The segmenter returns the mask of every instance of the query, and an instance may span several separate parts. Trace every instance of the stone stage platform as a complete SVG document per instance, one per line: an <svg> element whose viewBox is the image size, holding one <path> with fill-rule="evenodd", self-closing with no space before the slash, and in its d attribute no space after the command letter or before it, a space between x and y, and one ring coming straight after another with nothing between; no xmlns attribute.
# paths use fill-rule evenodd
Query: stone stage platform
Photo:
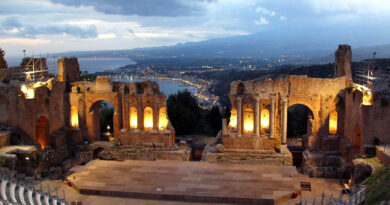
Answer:
<svg viewBox="0 0 390 205"><path fill-rule="evenodd" d="M95 160L81 167L68 177L73 188L83 194L129 197L150 199L169 200L192 201L214 203L266 204L276 204L290 199L294 191L300 193L300 185L298 180L294 179L297 174L295 167L289 166L250 165L230 164L212 164L205 162L162 161L143 161L133 160L117 161Z"/></svg>

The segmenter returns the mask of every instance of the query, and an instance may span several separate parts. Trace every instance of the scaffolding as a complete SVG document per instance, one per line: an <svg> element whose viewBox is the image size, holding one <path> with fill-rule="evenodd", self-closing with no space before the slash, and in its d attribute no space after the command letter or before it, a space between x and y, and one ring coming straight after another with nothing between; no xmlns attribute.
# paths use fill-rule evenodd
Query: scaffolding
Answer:
<svg viewBox="0 0 390 205"><path fill-rule="evenodd" d="M24 58L22 62L22 65L24 68L22 73L24 74L26 80L29 80L34 81L39 80L49 75L49 70L46 62L46 58Z"/></svg>
<svg viewBox="0 0 390 205"><path fill-rule="evenodd" d="M368 88L371 90L375 91L384 92L389 92L390 90L390 69L386 67L386 69L378 67L378 65L375 58L370 60L367 60L359 62L356 69L355 74L355 80L354 78L355 83Z"/></svg>

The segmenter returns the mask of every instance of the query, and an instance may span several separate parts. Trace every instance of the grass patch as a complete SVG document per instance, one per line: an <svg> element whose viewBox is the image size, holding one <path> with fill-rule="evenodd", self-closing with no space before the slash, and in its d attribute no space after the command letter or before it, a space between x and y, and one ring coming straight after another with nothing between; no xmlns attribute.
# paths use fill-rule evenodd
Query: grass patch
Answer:
<svg viewBox="0 0 390 205"><path fill-rule="evenodd" d="M367 197L365 203L366 204L379 204L383 201L387 202L390 198L390 167L386 167L382 166L376 170L376 173L369 177L364 184L365 185L367 186Z"/></svg>

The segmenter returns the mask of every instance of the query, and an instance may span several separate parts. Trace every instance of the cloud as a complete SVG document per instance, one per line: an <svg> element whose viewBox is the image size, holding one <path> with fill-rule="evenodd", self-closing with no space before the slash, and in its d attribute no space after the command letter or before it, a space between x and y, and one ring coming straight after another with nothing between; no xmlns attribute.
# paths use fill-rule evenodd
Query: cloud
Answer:
<svg viewBox="0 0 390 205"><path fill-rule="evenodd" d="M269 22L265 17L261 17L259 20L255 20L254 23L257 25L265 25L269 24Z"/></svg>
<svg viewBox="0 0 390 205"><path fill-rule="evenodd" d="M21 24L16 17L9 17L4 20L3 21L1 24L2 28L6 29L10 29L19 28L21 27Z"/></svg>
<svg viewBox="0 0 390 205"><path fill-rule="evenodd" d="M341 0L343 1L337 0L304 0L308 3L319 13L332 12L350 12L360 14L381 14L390 12L390 4L388 0Z"/></svg>
<svg viewBox="0 0 390 205"><path fill-rule="evenodd" d="M0 43L5 44L10 43L15 44L19 44L33 46L45 44L49 44L52 42L49 40L42 39L38 39L20 38L3 38L5 39L0 39Z"/></svg>
<svg viewBox="0 0 390 205"><path fill-rule="evenodd" d="M280 20L283 21L287 19L288 18L284 16L280 16Z"/></svg>
<svg viewBox="0 0 390 205"><path fill-rule="evenodd" d="M1 34L10 36L15 37L22 37L35 38L40 35L68 35L81 38L94 38L98 36L97 30L95 25L87 25L82 27L74 25L66 24L50 24L42 26L39 26L39 24L23 24L15 17L8 17L0 23L2 28L0 32Z"/></svg>
<svg viewBox="0 0 390 205"><path fill-rule="evenodd" d="M116 38L116 34L114 33L109 33L105 34L100 34L98 35L98 39L109 39Z"/></svg>
<svg viewBox="0 0 390 205"><path fill-rule="evenodd" d="M165 16L169 17L186 16L196 16L200 15L204 12L205 6L208 3L214 2L217 0L166 0L162 1L150 0L118 0L114 1L100 0L50 0L54 3L62 4L68 6L73 6L77 7L84 6L89 6L93 7L96 11L108 14L130 15L147 16Z"/></svg>
<svg viewBox="0 0 390 205"><path fill-rule="evenodd" d="M260 6L258 6L255 11L259 13L261 13L265 15L275 16L276 14L276 12L272 11L269 10Z"/></svg>

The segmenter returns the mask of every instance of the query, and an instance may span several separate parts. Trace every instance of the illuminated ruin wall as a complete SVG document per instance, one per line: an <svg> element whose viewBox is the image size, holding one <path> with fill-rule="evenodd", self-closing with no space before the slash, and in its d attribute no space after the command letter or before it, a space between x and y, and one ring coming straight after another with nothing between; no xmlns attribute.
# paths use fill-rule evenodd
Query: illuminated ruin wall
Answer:
<svg viewBox="0 0 390 205"><path fill-rule="evenodd" d="M334 127L334 123L338 124L337 113L335 120L334 115L330 120L330 112L336 112L335 98L345 87L345 77L341 77L332 79L312 78L305 76L290 76L273 80L269 79L260 82L254 81L241 82L241 81L232 82L229 96L232 107L232 113L229 125L225 125L223 136L223 143L226 148L237 149L279 149L281 144L286 144L287 140L287 108L296 104L301 104L306 106L312 111L314 119L313 119L311 135L307 137L306 146L311 150L317 148L321 142L321 136L326 136L330 134L339 134L343 133L343 126Z"/></svg>
<svg viewBox="0 0 390 205"><path fill-rule="evenodd" d="M40 143L42 148L43 148L49 145L56 147L65 144L66 140L64 139L53 139L51 136L53 132L65 127L66 126L67 110L68 105L64 94L65 90L65 84L57 81L52 78L36 82L26 82L12 81L9 83L0 83L0 123L9 126L17 127L31 139L20 138L21 142L31 143L31 140Z"/></svg>
<svg viewBox="0 0 390 205"><path fill-rule="evenodd" d="M389 138L390 128L389 124L390 120L390 97L388 94L380 93L374 93L372 97L373 101L371 105L363 104L364 96L363 92L358 90L354 90L346 93L346 109L345 130L344 134L349 140L351 144L354 148L359 150L360 153L364 153L364 145L373 145L376 143L390 144L390 136Z"/></svg>
<svg viewBox="0 0 390 205"><path fill-rule="evenodd" d="M120 139L121 143L125 145L147 145L170 146L174 144L174 140L175 132L168 119L166 109L166 100L164 95L160 92L158 84L152 81L124 83L126 82L110 82L108 77L98 76L95 82L85 82L80 81L72 83L72 92L70 93L71 115L69 124L76 129L80 129L84 135L89 137L93 141L102 139L101 138L98 110L95 105L101 101L106 101L112 104L114 108L113 125L113 135L115 139Z"/></svg>

